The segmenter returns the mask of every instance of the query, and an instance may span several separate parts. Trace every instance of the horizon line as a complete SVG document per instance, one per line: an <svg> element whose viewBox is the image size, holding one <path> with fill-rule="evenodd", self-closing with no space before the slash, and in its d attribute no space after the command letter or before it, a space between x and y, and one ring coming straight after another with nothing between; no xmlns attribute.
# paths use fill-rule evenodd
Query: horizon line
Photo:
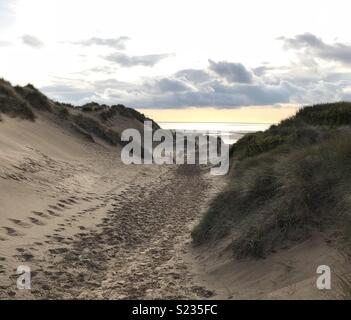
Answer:
<svg viewBox="0 0 351 320"><path fill-rule="evenodd" d="M237 122L219 121L155 121L158 123L227 123L246 124L275 124L275 122Z"/></svg>

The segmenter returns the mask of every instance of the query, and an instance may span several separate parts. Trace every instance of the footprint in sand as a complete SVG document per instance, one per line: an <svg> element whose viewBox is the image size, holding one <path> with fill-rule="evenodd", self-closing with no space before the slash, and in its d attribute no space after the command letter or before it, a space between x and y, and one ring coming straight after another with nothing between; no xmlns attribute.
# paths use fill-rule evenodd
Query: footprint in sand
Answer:
<svg viewBox="0 0 351 320"><path fill-rule="evenodd" d="M27 261L25 262L31 261L34 257L34 256L31 252L26 250L22 248L16 248L16 250L21 254L17 255L14 255L15 258L18 258L22 260L23 261Z"/></svg>
<svg viewBox="0 0 351 320"><path fill-rule="evenodd" d="M42 226L46 224L40 220L37 219L33 217L30 217L28 218L33 224Z"/></svg>
<svg viewBox="0 0 351 320"><path fill-rule="evenodd" d="M61 254L66 252L69 251L67 248L60 247L62 248L49 249L49 252L52 254Z"/></svg>
<svg viewBox="0 0 351 320"><path fill-rule="evenodd" d="M63 216L53 211L48 209L47 211L49 215L57 217L60 217Z"/></svg>
<svg viewBox="0 0 351 320"><path fill-rule="evenodd" d="M67 204L71 203L67 200L63 199L64 200L59 200L58 203Z"/></svg>
<svg viewBox="0 0 351 320"><path fill-rule="evenodd" d="M7 220L9 220L15 224L24 228L30 228L31 226L31 225L27 223L20 220L10 218Z"/></svg>
<svg viewBox="0 0 351 320"><path fill-rule="evenodd" d="M49 205L49 209L50 208L57 211L62 211L62 208L59 207L54 205Z"/></svg>
<svg viewBox="0 0 351 320"><path fill-rule="evenodd" d="M50 219L52 218L48 215L42 212L36 211L32 211L33 214L43 218Z"/></svg>
<svg viewBox="0 0 351 320"><path fill-rule="evenodd" d="M10 227L1 227L6 230L7 234L11 236L23 236L23 234L14 229Z"/></svg>

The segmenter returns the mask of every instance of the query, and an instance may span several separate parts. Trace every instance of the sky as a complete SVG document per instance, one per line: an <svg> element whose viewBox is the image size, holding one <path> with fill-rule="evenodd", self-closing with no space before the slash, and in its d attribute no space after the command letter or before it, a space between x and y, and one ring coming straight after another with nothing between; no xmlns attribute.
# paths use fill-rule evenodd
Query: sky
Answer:
<svg viewBox="0 0 351 320"><path fill-rule="evenodd" d="M222 121L275 122L291 114L302 105L351 99L351 40L349 24L350 2L343 0L326 1L230 0L200 1L124 0L0 0L0 76L15 84L24 85L30 82L53 99L78 105L93 101L109 104L123 104L137 109L159 121Z"/></svg>

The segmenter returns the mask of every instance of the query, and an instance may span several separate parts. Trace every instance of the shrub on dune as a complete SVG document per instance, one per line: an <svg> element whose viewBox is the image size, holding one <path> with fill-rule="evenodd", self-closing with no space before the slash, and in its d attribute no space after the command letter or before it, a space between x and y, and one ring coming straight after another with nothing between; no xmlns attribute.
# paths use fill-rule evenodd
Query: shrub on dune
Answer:
<svg viewBox="0 0 351 320"><path fill-rule="evenodd" d="M351 114L351 104L342 103L318 106L316 110L299 111L297 115L268 130L242 138L233 153L231 170L227 189L213 200L208 211L192 233L195 244L217 241L226 236L231 237L233 254L239 258L248 256L263 257L280 248L307 239L314 230L329 232L333 227L340 231L334 240L347 248L351 241L351 220L351 149L351 129L346 115ZM341 119L337 114L340 110Z"/></svg>

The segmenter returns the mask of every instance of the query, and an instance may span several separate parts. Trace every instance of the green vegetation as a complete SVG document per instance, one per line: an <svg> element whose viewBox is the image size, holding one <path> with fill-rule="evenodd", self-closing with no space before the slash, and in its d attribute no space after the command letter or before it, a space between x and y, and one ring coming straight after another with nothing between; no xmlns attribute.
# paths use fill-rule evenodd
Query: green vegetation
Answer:
<svg viewBox="0 0 351 320"><path fill-rule="evenodd" d="M283 144L305 145L309 145L321 140L320 135L328 134L331 129L343 126L351 125L351 102L338 102L330 104L323 104L312 106L307 106L301 109L293 116L283 121L278 125L274 125L264 132L259 132L252 134L247 134L234 145L231 149L231 155L235 154L239 159L243 159L247 157L255 156L273 149Z"/></svg>
<svg viewBox="0 0 351 320"><path fill-rule="evenodd" d="M117 145L121 142L119 134L115 131L107 127L102 124L97 120L91 117L82 114L78 114L73 117L73 122L80 127L86 131L93 134L102 139L106 141L112 145Z"/></svg>
<svg viewBox="0 0 351 320"><path fill-rule="evenodd" d="M67 107L63 106L58 106L57 109L57 114L60 119L65 120L69 119L70 115L69 109Z"/></svg>
<svg viewBox="0 0 351 320"><path fill-rule="evenodd" d="M17 86L15 87L14 88L18 94L22 96L24 100L26 100L33 108L44 111L51 111L51 104L49 99L31 84L29 84L24 87Z"/></svg>
<svg viewBox="0 0 351 320"><path fill-rule="evenodd" d="M351 103L342 102L302 108L296 115L265 131L244 136L232 149L232 163L226 191L218 195L212 202L209 210L192 233L193 239L196 244L216 241L224 237L230 237L233 254L239 258L250 256L261 258L278 249L308 238L313 230L319 230L328 234L333 228L339 232L332 235L338 243L348 249L351 244L351 129Z"/></svg>
<svg viewBox="0 0 351 320"><path fill-rule="evenodd" d="M71 104L54 101L48 98L37 89L33 85L29 84L23 87L17 86L14 87L8 82L0 78L0 112L8 115L12 117L17 117L34 121L37 115L42 114L47 116L52 119L58 119L62 122L69 124L88 135L94 135L114 146L125 143L121 141L118 129L118 121L120 117L129 118L143 123L144 121L149 119L139 112L133 109L120 104L111 106L95 102L91 102L81 106L76 107ZM158 130L159 126L153 121L153 128ZM0 114L0 122L2 118Z"/></svg>
<svg viewBox="0 0 351 320"><path fill-rule="evenodd" d="M12 117L18 117L34 121L35 116L31 107L29 103L18 94L11 85L11 84L3 79L0 79L0 112L8 115Z"/></svg>

